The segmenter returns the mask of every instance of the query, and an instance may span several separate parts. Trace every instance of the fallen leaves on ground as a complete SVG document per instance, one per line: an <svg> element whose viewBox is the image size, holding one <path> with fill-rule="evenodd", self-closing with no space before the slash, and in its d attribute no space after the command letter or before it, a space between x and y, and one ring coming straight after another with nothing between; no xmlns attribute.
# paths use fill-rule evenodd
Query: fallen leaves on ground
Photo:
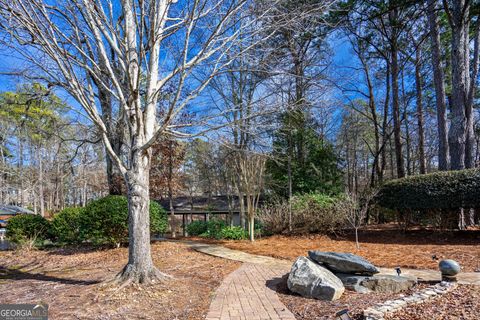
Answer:
<svg viewBox="0 0 480 320"><path fill-rule="evenodd" d="M439 259L447 258L456 260L461 264L463 272L472 272L480 269L480 230L474 230L459 232L442 233L430 231L410 231L406 233L400 230L395 230L385 227L360 231L360 250L356 250L354 236L349 234L334 236L313 235L299 236L274 236L258 239L253 243L246 241L216 241L229 248L256 254L265 255L283 259L293 260L300 256L306 256L308 250L315 250L345 252L350 252L362 256L378 266L383 267L398 267L421 269L431 269L438 270L438 260L432 260L433 254Z"/></svg>
<svg viewBox="0 0 480 320"><path fill-rule="evenodd" d="M411 305L385 318L387 320L460 320L478 320L480 317L480 286L468 285L459 285L456 289L446 294L427 302L421 304Z"/></svg>
<svg viewBox="0 0 480 320"><path fill-rule="evenodd" d="M2 303L34 303L43 302L49 304L50 319L203 319L208 309L213 291L219 286L225 276L237 268L239 263L198 253L181 243L161 242L152 245L152 254L156 267L174 278L149 286L132 285L119 290L117 286L107 285L104 281L113 278L128 260L128 248L98 250L83 248L72 248L48 250L0 252L0 289Z"/></svg>

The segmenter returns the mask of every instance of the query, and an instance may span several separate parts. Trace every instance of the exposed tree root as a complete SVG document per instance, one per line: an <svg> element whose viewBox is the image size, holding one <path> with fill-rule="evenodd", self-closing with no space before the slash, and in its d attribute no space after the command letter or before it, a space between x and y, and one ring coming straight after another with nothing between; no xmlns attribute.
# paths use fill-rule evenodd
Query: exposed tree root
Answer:
<svg viewBox="0 0 480 320"><path fill-rule="evenodd" d="M127 264L120 273L119 273L112 279L105 281L104 284L106 286L116 286L115 292L119 291L128 286L136 284L143 285L151 285L159 283L163 283L173 278L172 276L164 273L160 271L155 267L153 266L146 271L139 271L135 266L131 264Z"/></svg>

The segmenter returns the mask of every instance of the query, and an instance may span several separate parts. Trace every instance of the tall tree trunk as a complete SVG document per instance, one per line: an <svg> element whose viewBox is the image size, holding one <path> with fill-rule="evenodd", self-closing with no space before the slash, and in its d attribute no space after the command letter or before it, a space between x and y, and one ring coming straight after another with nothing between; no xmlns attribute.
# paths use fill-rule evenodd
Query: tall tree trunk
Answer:
<svg viewBox="0 0 480 320"><path fill-rule="evenodd" d="M428 17L430 32L430 36L432 56L433 75L436 97L436 108L438 137L438 152L439 170L444 171L449 169L449 152L448 135L446 109L446 101L444 77L444 73L441 64L440 38L438 22L435 5L436 5L436 0L428 0Z"/></svg>
<svg viewBox="0 0 480 320"><path fill-rule="evenodd" d="M473 101L475 95L476 89L476 85L479 67L480 41L480 25L479 16L476 23L475 28L474 47L473 60L473 69L468 89L468 96L465 110L467 131L466 134L466 151L465 164L466 168L471 168L475 167L475 158L474 153L475 139L474 124Z"/></svg>
<svg viewBox="0 0 480 320"><path fill-rule="evenodd" d="M402 118L404 122L405 128L405 138L406 160L406 170L408 176L412 175L412 153L411 146L410 127L408 110L408 106L407 97L405 89L404 72L404 68L402 68L401 74L402 94L403 114Z"/></svg>
<svg viewBox="0 0 480 320"><path fill-rule="evenodd" d="M109 139L115 154L119 155L121 154L122 138L122 129L121 125L113 123L112 104L111 94L100 85L97 82L97 86L99 89L99 100L102 112L102 118L108 128L109 135ZM122 187L123 179L116 169L109 153L106 150L106 163L107 181L110 195L122 195ZM103 79L103 83L108 83L108 79Z"/></svg>
<svg viewBox="0 0 480 320"><path fill-rule="evenodd" d="M361 52L359 50L358 55L362 64L365 76L367 82L369 102L369 108L372 118L374 129L375 144L375 148L372 154L374 158L371 174L370 181L370 185L372 188L375 187L376 181L375 175L380 176L379 155L380 157L380 137L379 126L376 107L375 100L375 95L372 82L370 76L368 62L364 58Z"/></svg>
<svg viewBox="0 0 480 320"><path fill-rule="evenodd" d="M119 276L119 280L123 281L143 283L148 283L165 276L154 266L151 255L150 234L149 199L149 181L150 155L145 151L133 150L131 169L126 173L127 195L128 199L129 233L129 253L128 262Z"/></svg>
<svg viewBox="0 0 480 320"><path fill-rule="evenodd" d="M43 164L41 152L41 148L40 147L38 151L39 169L39 193L40 213L43 218L45 215L45 208L44 189L44 185L43 168Z"/></svg>
<svg viewBox="0 0 480 320"><path fill-rule="evenodd" d="M288 163L287 164L288 185L288 228L289 232L292 232L292 198L293 194L292 183L292 172L291 167L292 159L290 143L291 139L289 137L289 148L287 158Z"/></svg>
<svg viewBox="0 0 480 320"><path fill-rule="evenodd" d="M384 110L383 114L382 133L382 139L381 162L381 167L379 177L379 181L382 182L385 174L386 167L387 161L386 152L386 148L388 140L388 118L389 114L390 96L390 62L386 58L386 76L385 87L386 85L385 93Z"/></svg>
<svg viewBox="0 0 480 320"><path fill-rule="evenodd" d="M416 102L417 120L419 140L418 144L419 160L419 164L420 174L425 174L426 172L425 142L424 125L423 105L422 100L422 87L421 64L421 49L419 45L416 51L415 68L416 92Z"/></svg>
<svg viewBox="0 0 480 320"><path fill-rule="evenodd" d="M465 110L466 103L467 83L466 54L466 21L469 13L468 6L464 0L455 0L453 4L449 21L452 29L452 41L451 39L452 49L451 57L452 63L452 91L451 122L449 134L450 151L451 159L451 169L456 170L465 169L466 126L467 124ZM446 10L450 10L446 6Z"/></svg>
<svg viewBox="0 0 480 320"><path fill-rule="evenodd" d="M392 81L392 98L393 116L394 134L395 154L397 170L397 177L401 178L405 176L405 172L401 138L401 121L400 117L399 94L399 90L398 77L399 73L398 56L398 50L396 38L392 39L391 47L392 61L391 65Z"/></svg>

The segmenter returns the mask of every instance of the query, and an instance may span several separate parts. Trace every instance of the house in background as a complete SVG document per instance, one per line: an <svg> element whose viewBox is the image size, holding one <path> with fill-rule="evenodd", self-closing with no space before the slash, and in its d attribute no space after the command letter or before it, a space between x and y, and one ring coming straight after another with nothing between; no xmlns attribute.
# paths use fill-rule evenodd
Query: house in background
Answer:
<svg viewBox="0 0 480 320"><path fill-rule="evenodd" d="M227 221L232 218L233 225L240 225L240 213L238 197L233 196L180 196L172 198L173 213L182 220L186 220L186 216L191 218L189 220L207 219L214 216L218 219L221 219ZM170 216L172 212L169 199L163 199L158 201Z"/></svg>
<svg viewBox="0 0 480 320"><path fill-rule="evenodd" d="M0 239L3 239L5 236L5 228L8 223L8 220L12 217L17 215L26 214L36 214L32 211L18 206L12 205L0 205Z"/></svg>

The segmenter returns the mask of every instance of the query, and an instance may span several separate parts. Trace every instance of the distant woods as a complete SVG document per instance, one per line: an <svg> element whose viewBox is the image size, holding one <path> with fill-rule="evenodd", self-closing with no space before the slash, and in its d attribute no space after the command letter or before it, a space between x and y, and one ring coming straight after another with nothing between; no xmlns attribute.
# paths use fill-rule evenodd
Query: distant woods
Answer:
<svg viewBox="0 0 480 320"><path fill-rule="evenodd" d="M347 37L357 63L352 63L342 75L343 81L336 84L348 98L343 118L341 133L343 153L346 164L346 179L349 190L358 190L359 185L375 185L387 179L444 170L454 170L477 167L480 161L476 91L478 83L479 43L479 2L459 0L451 1L359 1L344 1L335 15L342 34Z"/></svg>
<svg viewBox="0 0 480 320"><path fill-rule="evenodd" d="M395 178L439 171L478 167L480 160L477 86L480 40L479 4L475 1L398 0L378 1L354 0L345 1L285 0L272 3L258 0L230 15L235 22L229 26L242 37L230 41L228 53L219 56L220 48L211 53L217 63L225 63L223 70L209 73L211 65L199 65L193 76L201 80L202 91L176 92L176 83L170 83L160 90L154 105L148 106L160 121L150 129L162 133L138 146L149 155L150 198L169 199L173 209L172 199L178 195L211 197L218 195L245 200L241 205L246 213L248 204L255 206L257 195L290 199L296 194L323 193L331 196L344 192L357 194ZM106 194L126 194L125 174L132 166L133 124L126 125L113 91L101 86L102 77L93 77L94 97L108 136L102 136L102 130L79 117L74 108L57 96L58 91L45 83L30 83L0 95L0 202L30 207L38 212L55 211L71 205L84 205L90 200ZM148 70L139 70L139 93L147 95ZM101 139L110 141L106 150L101 144ZM144 101L139 99L140 108L146 108ZM115 66L121 57L113 56ZM245 17L256 20L251 25ZM91 59L101 59L95 52ZM182 104L178 110L171 103ZM195 81L183 85L199 84Z"/></svg>

